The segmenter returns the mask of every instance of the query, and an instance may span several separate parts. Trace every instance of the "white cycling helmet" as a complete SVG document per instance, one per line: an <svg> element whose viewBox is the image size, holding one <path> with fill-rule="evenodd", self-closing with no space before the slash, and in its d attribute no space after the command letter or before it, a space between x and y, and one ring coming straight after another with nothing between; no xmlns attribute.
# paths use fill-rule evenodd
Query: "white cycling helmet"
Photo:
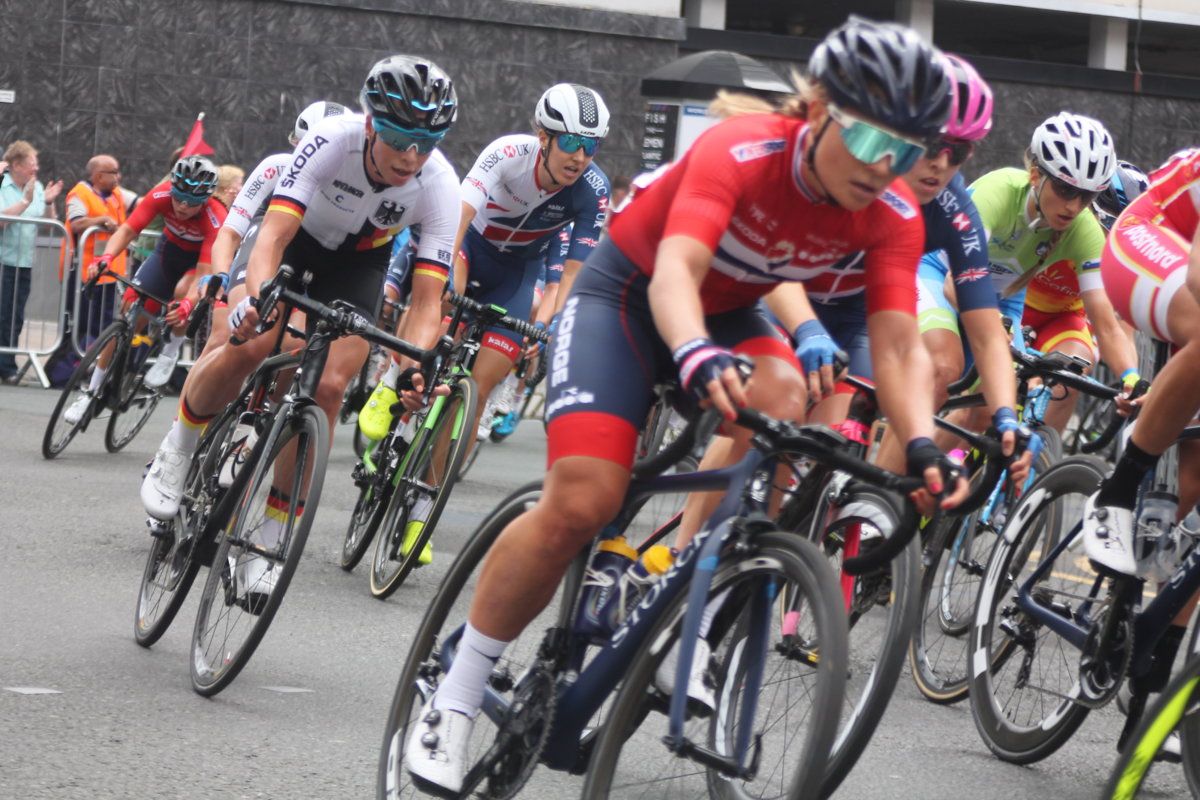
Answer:
<svg viewBox="0 0 1200 800"><path fill-rule="evenodd" d="M1082 191L1101 192L1108 187L1117 165L1112 138L1103 124L1092 118L1068 112L1061 112L1040 124L1034 131L1030 148L1035 163L1047 174L1060 179Z"/></svg>
<svg viewBox="0 0 1200 800"><path fill-rule="evenodd" d="M554 133L571 133L600 139L606 136L609 126L609 112L603 100L598 93L591 89L577 84L561 83L548 88L539 99L535 112L535 121L538 126Z"/></svg>
<svg viewBox="0 0 1200 800"><path fill-rule="evenodd" d="M347 113L347 108L337 103L325 101L317 101L306 107L296 118L293 134L289 138L289 142L294 146L306 135L310 128L314 126L324 118L332 116L339 116Z"/></svg>

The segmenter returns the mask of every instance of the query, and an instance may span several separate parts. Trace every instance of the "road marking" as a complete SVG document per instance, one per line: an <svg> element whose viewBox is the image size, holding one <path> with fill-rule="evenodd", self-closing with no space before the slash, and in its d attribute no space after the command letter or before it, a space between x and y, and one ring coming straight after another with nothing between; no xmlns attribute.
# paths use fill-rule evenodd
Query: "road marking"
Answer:
<svg viewBox="0 0 1200 800"><path fill-rule="evenodd" d="M274 692L286 694L297 693L313 693L314 690L302 687L284 686L264 686L263 689Z"/></svg>
<svg viewBox="0 0 1200 800"><path fill-rule="evenodd" d="M26 695L38 695L61 694L61 691L49 688L35 687L17 687L4 687L5 691Z"/></svg>

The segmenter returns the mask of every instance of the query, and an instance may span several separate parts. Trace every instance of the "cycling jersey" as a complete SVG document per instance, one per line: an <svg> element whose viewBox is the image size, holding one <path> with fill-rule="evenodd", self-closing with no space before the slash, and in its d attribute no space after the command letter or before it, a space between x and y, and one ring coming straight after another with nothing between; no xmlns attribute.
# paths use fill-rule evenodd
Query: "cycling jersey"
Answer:
<svg viewBox="0 0 1200 800"><path fill-rule="evenodd" d="M169 178L155 186L142 199L129 217L126 223L135 233L139 233L153 220L161 214L164 221L163 236L179 249L191 253L198 253L198 262L211 263L211 249L220 228L226 217L226 209L217 199L210 197L197 215L185 220L176 216L171 198L171 186Z"/></svg>
<svg viewBox="0 0 1200 800"><path fill-rule="evenodd" d="M268 210L289 213L301 220L303 230L328 251L359 252L385 247L399 230L418 223L422 225L422 235L416 258L416 272L446 279L450 266L460 212L458 183L453 168L440 152L434 151L421 170L400 187L373 183L366 173L366 151L365 118L357 113L325 118L313 126L297 146L286 169L278 181ZM387 253L385 249L382 262L386 265Z"/></svg>
<svg viewBox="0 0 1200 800"><path fill-rule="evenodd" d="M462 182L462 200L476 210L470 229L498 253L510 257L516 263L544 255L557 232L570 223L574 223L567 259L583 261L595 247L600 237L608 206L609 180L593 162L573 184L556 191L544 190L538 182L537 169L542 157L536 136L524 134L502 136L485 148Z"/></svg>
<svg viewBox="0 0 1200 800"><path fill-rule="evenodd" d="M924 225L910 188L898 180L866 208L855 214L821 200L802 179L804 121L779 115L746 115L725 120L702 134L680 160L638 180L633 199L615 213L608 232L614 244L647 275L652 274L658 245L666 237L682 234L697 239L715 253L700 290L703 311L708 314L749 306L781 281L799 281L819 292L849 278L837 269L848 255L864 251L863 267L855 271L860 288L865 285L868 314L889 308L915 315L916 299L915 276L924 238Z"/></svg>
<svg viewBox="0 0 1200 800"><path fill-rule="evenodd" d="M1058 233L1047 227L1031 228L1032 219L1027 212L1031 188L1028 172L1017 168L1003 168L984 175L970 186L971 197L988 232L988 251L990 268L994 284L1003 291L1029 270L1039 270L1026 289L1026 304L1032 308L1052 314L1082 309L1082 292L1104 288L1099 267L1105 237L1103 229L1089 209L1085 209L1064 232Z"/></svg>
<svg viewBox="0 0 1200 800"><path fill-rule="evenodd" d="M987 237L983 225L967 191L965 181L960 175L955 175L944 189L931 201L920 207L925 224L924 253L944 251L947 268L954 276L958 306L961 311L997 307L997 291L988 280ZM837 303L860 293L864 287L864 277L862 271L863 253L855 253L834 266L832 279L806 289L815 303Z"/></svg>
<svg viewBox="0 0 1200 800"><path fill-rule="evenodd" d="M1200 214L1200 148L1177 153L1163 166L1151 173L1149 188L1123 211L1114 224L1104 250L1102 265L1104 284L1114 308L1120 316L1138 329L1166 342L1182 344L1171 337L1168 318L1171 301L1177 292L1185 288L1191 251Z"/></svg>
<svg viewBox="0 0 1200 800"><path fill-rule="evenodd" d="M239 238L244 239L252 223L261 219L266 211L276 185L292 159L292 153L284 152L270 155L261 161L245 181L242 188L231 206L224 224L238 234Z"/></svg>

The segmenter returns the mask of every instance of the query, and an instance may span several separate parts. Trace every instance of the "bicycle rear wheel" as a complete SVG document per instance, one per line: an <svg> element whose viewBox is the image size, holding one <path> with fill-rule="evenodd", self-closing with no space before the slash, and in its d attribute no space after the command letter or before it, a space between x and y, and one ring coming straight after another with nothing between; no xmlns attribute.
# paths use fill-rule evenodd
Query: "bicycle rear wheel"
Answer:
<svg viewBox="0 0 1200 800"><path fill-rule="evenodd" d="M191 463L180 510L170 528L170 536L153 536L142 577L135 611L134 630L135 642L144 647L150 647L162 636L172 623L192 585L201 565L199 538L205 529L216 499L209 490L220 464L220 458L237 417L233 405L209 426Z"/></svg>
<svg viewBox="0 0 1200 800"><path fill-rule="evenodd" d="M995 508L983 507L964 517L946 516L926 537L920 604L921 613L910 644L909 659L914 681L925 698L937 704L952 704L966 698L969 688L968 661L968 631L985 568L991 556L998 532L1018 501L1011 491L1005 491ZM1062 447L1057 431L1043 427L1039 431L1045 446L1032 467L1035 480L1061 459ZM983 475L984 469L978 469L973 476L973 482Z"/></svg>
<svg viewBox="0 0 1200 800"><path fill-rule="evenodd" d="M811 798L826 769L842 703L847 661L846 624L837 583L822 554L810 543L788 533L772 532L755 536L755 553L719 566L709 596L731 591L709 637L719 668L717 710L707 718L693 717L686 721L684 732L690 741L729 759L736 756L738 739L752 741L761 734L761 765L752 777L730 778L686 758L677 758L662 747L669 725L664 703L655 701L655 673L679 637L687 596L683 592L661 618L626 675L593 751L582 796L587 800L598 798L691 797L724 799L758 797ZM793 598L792 609L803 618L786 647L767 645L761 686L756 694L749 694L747 676L759 655L749 651L750 630L764 624L768 641L786 623L781 604L764 599L786 594ZM742 730L743 715L753 710L752 730Z"/></svg>
<svg viewBox="0 0 1200 800"><path fill-rule="evenodd" d="M431 426L423 426L409 448L398 484L392 492L387 511L380 525L382 535L378 536L370 572L370 591L376 598L385 599L395 592L420 562L420 555L431 537L455 483L468 446L475 433L473 424L478 400L475 382L469 377L461 377L447 397L439 399L430 414L437 416ZM422 497L432 504L424 520L411 519L411 514ZM414 525L421 525L419 533L409 534Z"/></svg>
<svg viewBox="0 0 1200 800"><path fill-rule="evenodd" d="M114 322L104 329L88 349L63 389L47 424L42 443L43 458L53 459L65 449L79 431L84 430L94 417L99 413L103 406L94 397L89 408L77 422L71 423L63 419L64 412L88 389L94 367L101 354L111 344L115 345L110 367L117 362L121 354L116 350L128 347L128 324L122 319ZM113 383L111 375L106 375L96 394L99 398L112 389Z"/></svg>
<svg viewBox="0 0 1200 800"><path fill-rule="evenodd" d="M309 405L289 412L285 405L271 430L255 447L253 468L226 528L203 591L193 633L191 669L193 687L200 695L211 696L223 690L248 663L278 609L299 562L319 501L328 455L328 424L323 410ZM266 559L275 581L260 575L256 581L249 565L255 557Z"/></svg>
<svg viewBox="0 0 1200 800"><path fill-rule="evenodd" d="M105 446L109 453L116 453L129 444L146 425L162 397L160 391L146 386L144 382L146 359L141 359L142 365L138 366L128 360L124 360L125 367L119 381L113 387L119 393L105 432ZM162 341L160 336L146 358L157 357Z"/></svg>
<svg viewBox="0 0 1200 800"><path fill-rule="evenodd" d="M1070 458L1051 468L1022 496L997 542L985 572L970 629L970 705L977 729L987 745L1000 759L1020 764L1034 763L1053 753L1069 739L1091 710L1083 703L1080 670L1081 652L1018 607L1015 594L1043 566L1042 578L1030 590L1035 603L1084 624L1111 610L1098 577L1083 554L1080 528L1084 503L1107 471L1104 462L1085 456ZM1073 535L1072 543L1047 564L1060 538Z"/></svg>
<svg viewBox="0 0 1200 800"><path fill-rule="evenodd" d="M437 561L431 566L438 588L411 643L394 695L386 723L377 775L377 797L381 800L405 800L426 796L415 788L401 762L410 726L416 719L425 700L437 687L443 677L462 625L466 620L485 557L498 536L512 521L534 507L542 495L541 482L524 485L502 501L483 521L448 568L443 571ZM513 682L535 662L544 631L554 625L564 601L562 590L552 602L507 648L493 670L488 684L495 692L510 692ZM478 761L496 739L497 727L487 714L481 714L476 721L469 750L471 763Z"/></svg>

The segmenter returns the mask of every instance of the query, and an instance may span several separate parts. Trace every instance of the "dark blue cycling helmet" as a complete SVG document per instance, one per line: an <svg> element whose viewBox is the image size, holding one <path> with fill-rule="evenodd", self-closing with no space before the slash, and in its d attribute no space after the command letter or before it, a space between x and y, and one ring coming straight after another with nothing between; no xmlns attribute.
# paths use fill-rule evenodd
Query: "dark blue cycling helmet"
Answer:
<svg viewBox="0 0 1200 800"><path fill-rule="evenodd" d="M823 87L834 104L903 135L923 140L937 136L946 125L953 103L952 88L945 61L934 47L923 40L915 31L895 23L878 23L852 15L843 25L829 34L814 51L808 63L808 76Z"/></svg>
<svg viewBox="0 0 1200 800"><path fill-rule="evenodd" d="M1149 178L1141 169L1129 162L1119 160L1109 186L1096 197L1093 205L1099 220L1108 229L1125 207L1146 190L1149 184Z"/></svg>

